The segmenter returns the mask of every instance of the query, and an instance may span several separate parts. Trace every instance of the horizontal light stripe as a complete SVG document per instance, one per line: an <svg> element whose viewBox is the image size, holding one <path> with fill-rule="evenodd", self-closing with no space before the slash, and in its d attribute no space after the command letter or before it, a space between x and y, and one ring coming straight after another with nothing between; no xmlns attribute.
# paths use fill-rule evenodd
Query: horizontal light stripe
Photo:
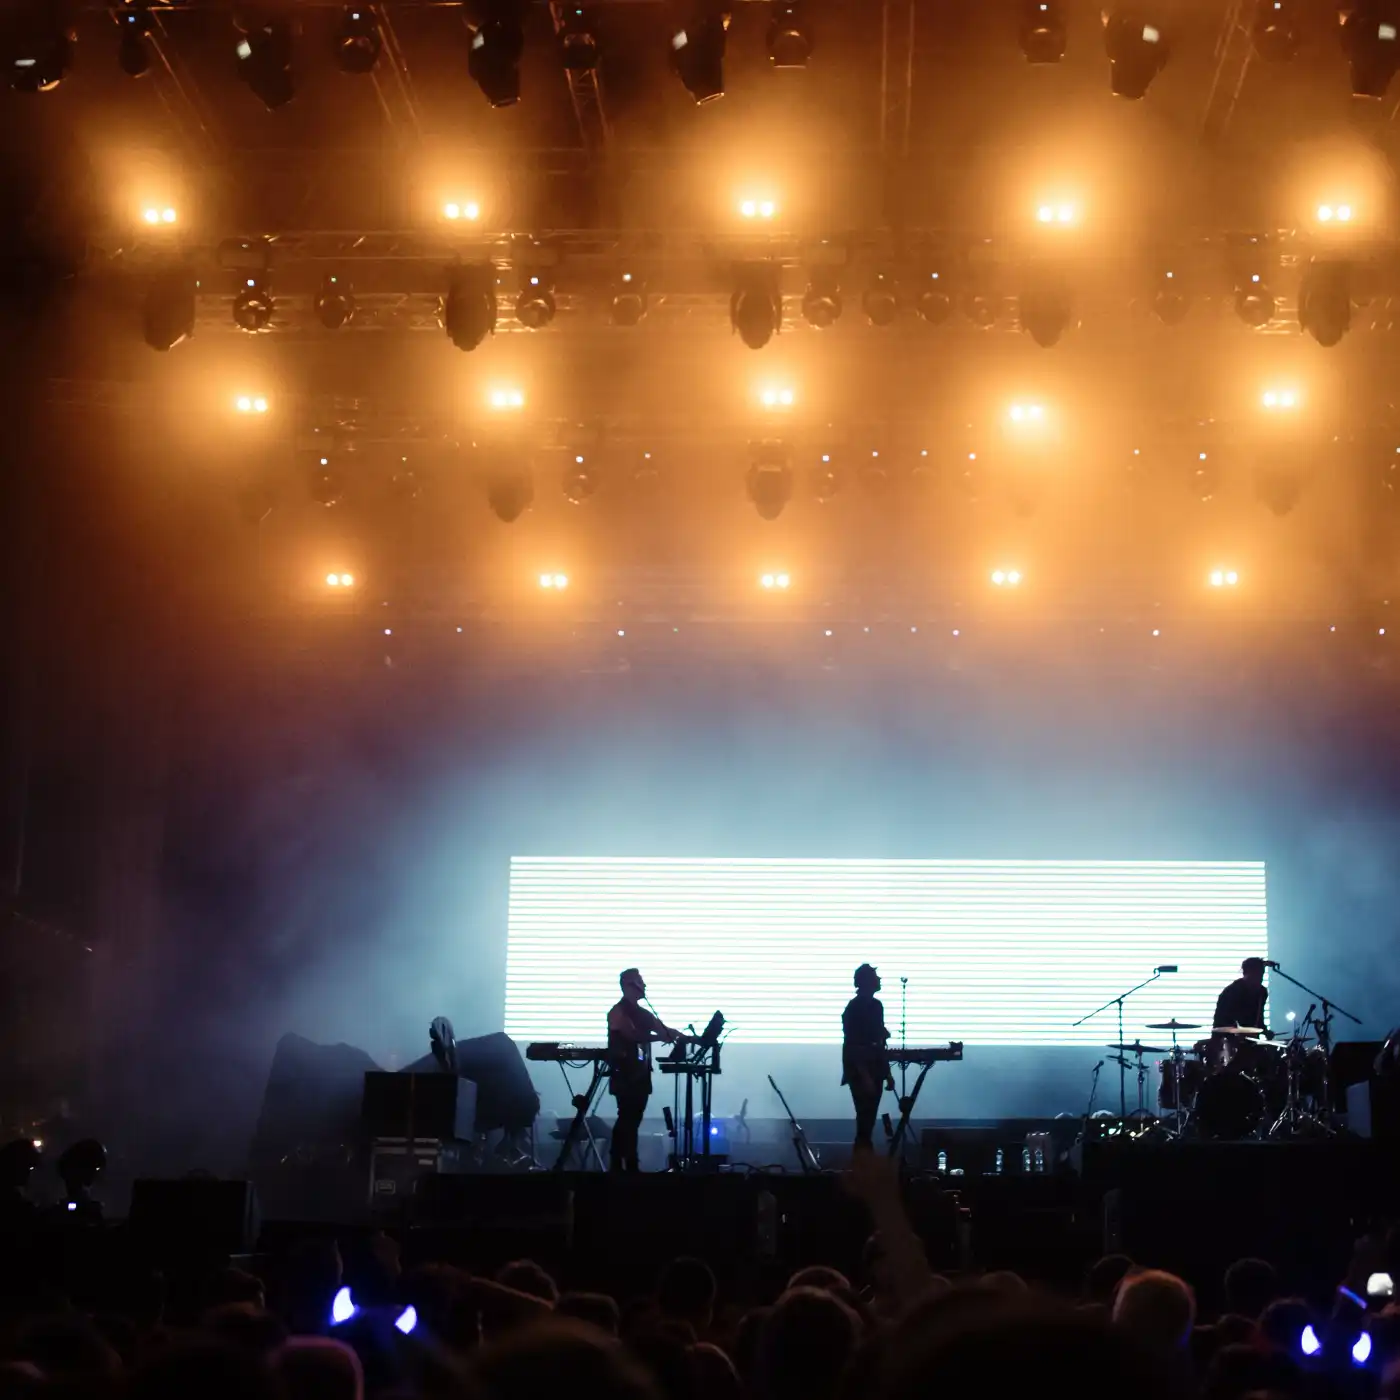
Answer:
<svg viewBox="0 0 1400 1400"><path fill-rule="evenodd" d="M518 857L511 860L505 1029L516 1040L600 1041L622 967L641 966L655 1007L671 1025L702 1024L716 1007L726 1013L735 1043L835 1044L855 965L869 960L882 970L887 1023L900 1039L901 975L906 976L908 1044L1083 1045L1117 1040L1117 1014L1111 1009L1081 1028L1070 1023L1149 975L1159 963L1178 963L1181 970L1136 993L1124 1007L1125 1038L1169 1044L1145 1023L1176 1018L1208 1024L1216 997L1247 955L1268 956L1265 874L1263 863L636 859Z"/></svg>

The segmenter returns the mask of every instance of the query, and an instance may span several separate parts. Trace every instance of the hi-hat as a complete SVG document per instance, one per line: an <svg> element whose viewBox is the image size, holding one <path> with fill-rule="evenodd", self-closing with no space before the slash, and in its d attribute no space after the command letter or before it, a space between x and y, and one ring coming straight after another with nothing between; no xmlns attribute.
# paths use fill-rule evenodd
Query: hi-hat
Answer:
<svg viewBox="0 0 1400 1400"><path fill-rule="evenodd" d="M1131 1043L1111 1043L1106 1047L1115 1050L1124 1051L1137 1055L1163 1053L1168 1053L1169 1047L1160 1047L1142 1044L1141 1042L1136 1041Z"/></svg>
<svg viewBox="0 0 1400 1400"><path fill-rule="evenodd" d="M1266 1033L1262 1028L1229 1026L1212 1027L1212 1034L1219 1035L1231 1035L1245 1037L1261 1037Z"/></svg>
<svg viewBox="0 0 1400 1400"><path fill-rule="evenodd" d="M1164 1023L1148 1023L1148 1029L1159 1029L1173 1031L1202 1028L1200 1023L1190 1023L1180 1022L1174 1018Z"/></svg>

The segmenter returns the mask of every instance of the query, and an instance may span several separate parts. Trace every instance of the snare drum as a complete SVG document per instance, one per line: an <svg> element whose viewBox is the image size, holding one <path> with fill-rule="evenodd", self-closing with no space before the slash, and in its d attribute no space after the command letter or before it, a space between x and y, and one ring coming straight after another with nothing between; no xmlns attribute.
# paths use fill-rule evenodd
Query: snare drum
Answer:
<svg viewBox="0 0 1400 1400"><path fill-rule="evenodd" d="M1173 1057L1158 1061L1159 1084L1158 1093L1158 1105L1161 1110L1171 1112L1177 1108L1177 1086L1179 1081L1179 1102L1182 1110L1188 1110L1193 1107L1198 1089L1205 1077L1205 1065L1198 1059L1188 1058L1183 1055L1180 1059Z"/></svg>

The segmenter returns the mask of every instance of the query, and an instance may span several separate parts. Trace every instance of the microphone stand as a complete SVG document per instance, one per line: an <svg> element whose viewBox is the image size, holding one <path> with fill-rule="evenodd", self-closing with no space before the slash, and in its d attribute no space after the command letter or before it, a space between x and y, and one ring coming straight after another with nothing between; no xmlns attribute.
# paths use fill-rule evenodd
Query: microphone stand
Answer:
<svg viewBox="0 0 1400 1400"><path fill-rule="evenodd" d="M907 992L908 976L901 976L901 1050L907 1049ZM907 1094L907 1079L908 1063L906 1059L901 1064L901 1080L900 1097L902 1102Z"/></svg>
<svg viewBox="0 0 1400 1400"><path fill-rule="evenodd" d="M1151 976L1118 996L1113 998L1072 1024L1071 1028L1079 1027L1116 1004L1119 1040L1120 1048L1124 1042L1124 1030L1123 1011L1124 1003L1129 996L1156 981L1162 975L1159 970L1155 970ZM1118 1052L1120 1079L1120 1132L1122 1132L1127 1121L1126 1098L1126 1059L1121 1047Z"/></svg>
<svg viewBox="0 0 1400 1400"><path fill-rule="evenodd" d="M1323 1084L1325 1121L1331 1122L1333 1109L1331 1095L1330 1072L1331 1042L1330 1029L1333 1012L1338 1013L1360 1027L1363 1023L1360 1018L1329 1000L1320 993L1283 971L1275 962L1270 970L1317 1001L1322 1009L1321 1018L1313 1017L1313 1023L1317 1031L1319 1044L1324 1053L1323 1068Z"/></svg>

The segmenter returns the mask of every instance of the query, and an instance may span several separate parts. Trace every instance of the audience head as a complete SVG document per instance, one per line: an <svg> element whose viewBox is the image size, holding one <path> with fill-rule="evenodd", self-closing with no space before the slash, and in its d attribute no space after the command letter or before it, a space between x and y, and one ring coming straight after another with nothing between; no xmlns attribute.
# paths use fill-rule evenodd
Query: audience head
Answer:
<svg viewBox="0 0 1400 1400"><path fill-rule="evenodd" d="M1135 1267L1134 1262L1126 1254L1114 1253L1103 1256L1091 1265L1086 1275L1084 1293L1086 1302L1102 1303L1111 1306L1120 1284Z"/></svg>
<svg viewBox="0 0 1400 1400"><path fill-rule="evenodd" d="M1224 1279L1225 1304L1227 1311L1257 1320L1264 1310L1278 1295L1278 1279L1274 1267L1263 1259L1252 1257L1237 1259L1227 1270Z"/></svg>
<svg viewBox="0 0 1400 1400"><path fill-rule="evenodd" d="M769 1400L823 1400L834 1395L861 1339L860 1323L855 1313L831 1293L818 1288L802 1287L789 1290L781 1297L764 1324L759 1339L756 1376L759 1392Z"/></svg>
<svg viewBox="0 0 1400 1400"><path fill-rule="evenodd" d="M851 1285L845 1275L833 1268L818 1265L808 1266L799 1270L790 1277L787 1284L787 1289L806 1287L817 1288L840 1296L850 1291Z"/></svg>
<svg viewBox="0 0 1400 1400"><path fill-rule="evenodd" d="M335 1339L300 1337L288 1340L271 1356L272 1371L282 1385L287 1400L364 1400L364 1382L360 1362L354 1350Z"/></svg>
<svg viewBox="0 0 1400 1400"><path fill-rule="evenodd" d="M495 1276L495 1282L551 1304L557 1303L560 1291L551 1275L533 1260L520 1259L502 1266Z"/></svg>
<svg viewBox="0 0 1400 1400"><path fill-rule="evenodd" d="M1215 1354L1207 1369L1203 1390L1203 1400L1243 1400L1247 1396L1261 1392L1291 1395L1296 1393L1299 1380L1297 1369L1289 1358L1277 1352L1263 1351L1251 1344L1233 1343L1221 1347Z"/></svg>
<svg viewBox="0 0 1400 1400"><path fill-rule="evenodd" d="M475 1374L488 1400L539 1400L554 1394L566 1394L570 1400L660 1400L658 1389L642 1368L616 1342L587 1327L563 1319L552 1319L517 1331L485 1349L478 1357Z"/></svg>
<svg viewBox="0 0 1400 1400"><path fill-rule="evenodd" d="M620 1310L615 1300L607 1294L588 1292L569 1292L561 1295L555 1306L557 1316L570 1318L587 1324L612 1337L618 1337L620 1330Z"/></svg>
<svg viewBox="0 0 1400 1400"><path fill-rule="evenodd" d="M218 1339L258 1357L267 1358L287 1339L287 1331L279 1319L251 1303L236 1302L223 1304L208 1311L203 1320L203 1331L211 1337Z"/></svg>
<svg viewBox="0 0 1400 1400"><path fill-rule="evenodd" d="M1160 1270L1145 1270L1125 1278L1117 1291L1113 1309L1113 1322L1121 1329L1158 1354L1181 1352L1187 1345L1195 1319L1195 1299L1191 1288L1176 1275Z"/></svg>
<svg viewBox="0 0 1400 1400"><path fill-rule="evenodd" d="M1259 1332L1264 1342L1273 1349L1291 1355L1297 1354L1304 1328L1315 1323L1312 1307L1300 1297L1275 1299L1263 1309L1259 1318Z"/></svg>
<svg viewBox="0 0 1400 1400"><path fill-rule="evenodd" d="M701 1342L689 1348L688 1357L691 1368L694 1394L706 1400L741 1400L743 1389L735 1365L724 1351L712 1344Z"/></svg>
<svg viewBox="0 0 1400 1400"><path fill-rule="evenodd" d="M673 1261L662 1270L656 1289L656 1302L664 1317L690 1323L701 1334L712 1325L717 1288L715 1277L709 1266L700 1259L684 1256Z"/></svg>
<svg viewBox="0 0 1400 1400"><path fill-rule="evenodd" d="M216 1341L200 1340L176 1344L155 1354L136 1369L126 1389L126 1400L189 1400L196 1396L201 1400L280 1400L271 1370L263 1361L244 1350Z"/></svg>

